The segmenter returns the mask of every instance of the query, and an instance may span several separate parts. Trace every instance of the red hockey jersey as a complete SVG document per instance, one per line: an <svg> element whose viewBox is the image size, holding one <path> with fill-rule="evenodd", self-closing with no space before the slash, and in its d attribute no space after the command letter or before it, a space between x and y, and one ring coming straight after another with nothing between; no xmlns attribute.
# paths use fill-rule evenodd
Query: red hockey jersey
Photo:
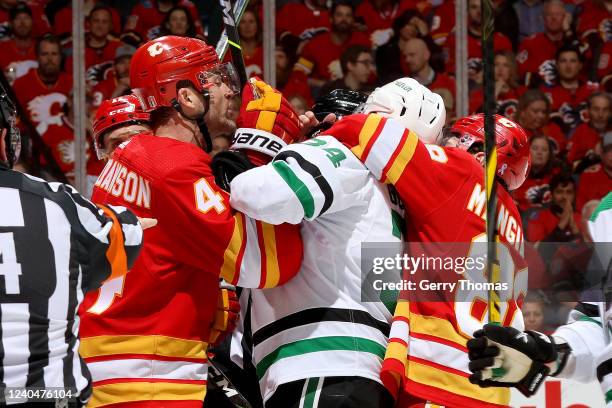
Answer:
<svg viewBox="0 0 612 408"><path fill-rule="evenodd" d="M145 244L136 263L126 276L106 283L97 293L90 293L83 302L80 351L92 374L94 392L89 408L124 402L148 401L149 406L164 406L174 400L182 407L201 407L206 388L209 327L216 309L219 277L243 287L270 287L283 283L297 272L301 263L302 249L298 226L288 225L274 226L251 220L229 208L229 196L216 186L210 167L210 157L195 145L142 133L117 148L95 184L93 200L100 203L109 203L126 206L139 216L156 218L159 224L145 232Z"/></svg>
<svg viewBox="0 0 612 408"><path fill-rule="evenodd" d="M581 4L582 10L578 18L577 31L583 39L594 34L600 37L604 42L608 42L612 40L612 11L609 11L605 6L601 7L594 2L586 1Z"/></svg>
<svg viewBox="0 0 612 408"><path fill-rule="evenodd" d="M362 20L367 28L367 33L373 46L377 47L386 43L393 35L392 25L394 19L401 15L405 10L418 8L415 0L400 0L397 2L391 2L385 10L376 10L371 1L365 0L357 7L355 15Z"/></svg>
<svg viewBox="0 0 612 408"><path fill-rule="evenodd" d="M467 153L458 149L422 144L414 132L403 127L399 122L376 115L353 115L340 121L327 132L345 143L379 180L394 185L404 204L406 211L406 241L414 243L470 243L486 241L485 224L486 209L483 167ZM476 296L470 301L403 301L398 302L381 377L387 388L399 398L399 408L407 394L439 404L455 407L499 407L509 404L509 393L507 389L495 388L484 389L470 383L466 342L487 318L487 303ZM519 307L527 282L526 265L519 254L524 246L521 219L511 196L499 185L497 219L500 241L507 244L511 265L502 268L503 281L513 283L513 296L502 303L503 324L523 329L523 322ZM453 270L448 280L459 279Z"/></svg>
<svg viewBox="0 0 612 408"><path fill-rule="evenodd" d="M526 133L530 138L537 134L541 134L546 135L553 144L554 153L559 156L563 156L567 148L568 140L565 136L559 125L554 122L549 122L540 129L533 130L531 129L525 129Z"/></svg>
<svg viewBox="0 0 612 408"><path fill-rule="evenodd" d="M434 9L431 25L431 30L430 34L436 43L441 46L445 45L449 35L455 26L455 1L453 0L441 2L443 3Z"/></svg>
<svg viewBox="0 0 612 408"><path fill-rule="evenodd" d="M561 41L553 41L544 33L537 33L525 39L521 42L517 56L518 66L520 75L524 80L525 85L537 84L542 81L545 84L550 86L554 85L556 77L556 67L555 56L558 49L564 43Z"/></svg>
<svg viewBox="0 0 612 408"><path fill-rule="evenodd" d="M605 170L602 164L597 164L590 167L583 172L580 178L576 195L576 211L582 211L582 207L590 200L601 200L607 194L612 191L612 176L607 172Z"/></svg>
<svg viewBox="0 0 612 408"><path fill-rule="evenodd" d="M302 40L309 40L317 35L327 31L331 28L330 15L327 9L321 10L314 7L307 0L303 3L287 3L279 10L276 16L276 30L278 34L288 32L298 37Z"/></svg>
<svg viewBox="0 0 612 408"><path fill-rule="evenodd" d="M579 124L586 121L588 113L587 100L590 94L597 91L599 87L598 83L588 82L580 83L578 88L574 90L567 89L560 85L549 88L542 88L551 101L550 117L560 125L566 136L570 136Z"/></svg>
<svg viewBox="0 0 612 408"><path fill-rule="evenodd" d="M57 12L53 18L53 32L55 35L64 37L72 34L72 6L66 6L61 9ZM111 32L117 33L121 33L121 20L120 16L118 12L115 8L110 7L107 9L111 12L113 27Z"/></svg>
<svg viewBox="0 0 612 408"><path fill-rule="evenodd" d="M308 75L312 75L312 77L328 81L342 78L343 74L340 65L340 58L344 50L351 45L363 45L367 47L371 46L368 37L364 34L360 32L354 32L345 43L338 45L332 41L330 33L326 32L309 41L304 48L300 57L295 66L295 70L301 71Z"/></svg>
<svg viewBox="0 0 612 408"><path fill-rule="evenodd" d="M15 40L11 39L3 42L3 51L0 55L0 67L5 73L8 67L13 67L15 70L15 78L18 78L26 74L30 69L39 67L38 66L35 50L35 43L33 42L29 48L22 49L17 47Z"/></svg>
<svg viewBox="0 0 612 408"><path fill-rule="evenodd" d="M599 132L590 126L589 123L581 123L576 129L568 143L568 162L571 164L584 158L588 153L593 153L597 144L601 142L602 137Z"/></svg>
<svg viewBox="0 0 612 408"><path fill-rule="evenodd" d="M552 197L551 195L549 183L553 176L559 173L559 168L555 167L552 171L538 176L529 176L521 186L512 192L512 195L517 203L520 211L525 211L532 208L540 208L549 204Z"/></svg>
<svg viewBox="0 0 612 408"><path fill-rule="evenodd" d="M32 12L32 18L33 22L32 29L32 38L38 38L51 31L49 22L45 14L45 8L43 4L39 4L31 1L24 1L30 8ZM0 7L0 31L8 34L10 33L9 20L9 10L2 7Z"/></svg>
<svg viewBox="0 0 612 408"><path fill-rule="evenodd" d="M50 86L44 84L40 78L36 69L32 69L25 75L17 79L13 86L16 95L19 102L23 108L28 114L29 118L36 127L39 134L44 134L48 126L53 124L60 125L62 116L62 109L72 88L72 77L64 73L61 73L56 83Z"/></svg>
<svg viewBox="0 0 612 408"><path fill-rule="evenodd" d="M145 41L160 37L160 26L164 19L165 13L160 12L156 0L140 0L133 8L124 28L124 32L132 30L138 32ZM185 7L189 10L195 25L196 34L204 36L203 29L199 13L193 2L186 0L178 0L176 4Z"/></svg>

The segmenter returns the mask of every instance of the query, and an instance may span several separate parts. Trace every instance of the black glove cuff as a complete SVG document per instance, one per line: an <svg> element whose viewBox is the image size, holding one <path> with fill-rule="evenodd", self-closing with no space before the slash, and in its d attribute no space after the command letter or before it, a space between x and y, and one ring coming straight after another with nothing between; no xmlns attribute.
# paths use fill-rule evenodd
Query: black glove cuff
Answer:
<svg viewBox="0 0 612 408"><path fill-rule="evenodd" d="M572 350L570 346L566 343L559 344L555 343L555 348L557 353L557 357L556 364L557 368L554 372L549 375L551 376L556 376L563 371L566 365Z"/></svg>
<svg viewBox="0 0 612 408"><path fill-rule="evenodd" d="M234 177L245 171L255 167L243 152L237 151L224 151L216 154L213 159L211 164L211 168L215 177L215 181L217 185L226 191L230 193L230 184Z"/></svg>
<svg viewBox="0 0 612 408"><path fill-rule="evenodd" d="M530 369L526 376L515 386L521 393L527 397L530 397L535 394L550 372L550 368L543 363L537 361L533 361Z"/></svg>

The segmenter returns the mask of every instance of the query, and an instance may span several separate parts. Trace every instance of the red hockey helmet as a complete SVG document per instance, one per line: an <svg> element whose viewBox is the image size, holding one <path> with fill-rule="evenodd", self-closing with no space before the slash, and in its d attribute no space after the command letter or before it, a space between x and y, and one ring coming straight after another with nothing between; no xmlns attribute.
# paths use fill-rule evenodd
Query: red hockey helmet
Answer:
<svg viewBox="0 0 612 408"><path fill-rule="evenodd" d="M513 121L500 115L495 115L495 130L497 150L497 174L505 183L509 190L513 190L521 186L527 177L530 166L530 149L528 137L522 127ZM483 113L462 118L456 121L451 130L453 134L459 137L459 148L466 151L475 143L485 143L484 118Z"/></svg>
<svg viewBox="0 0 612 408"><path fill-rule="evenodd" d="M138 99L135 95L131 94L130 95L114 98L103 101L97 110L93 122L93 126L94 146L99 159L105 156L103 154L104 148L104 142L103 138L105 134L116 127L142 123L148 123L150 119L150 114L143 111Z"/></svg>
<svg viewBox="0 0 612 408"><path fill-rule="evenodd" d="M172 36L165 36L148 42L140 47L134 54L131 61L130 76L130 81L133 92L138 96L142 104L144 111L149 112L161 106L177 107L177 90L189 83L206 96L208 88L222 81L234 92L238 93L240 89L238 78L231 63L221 64L214 48L203 41L195 38Z"/></svg>

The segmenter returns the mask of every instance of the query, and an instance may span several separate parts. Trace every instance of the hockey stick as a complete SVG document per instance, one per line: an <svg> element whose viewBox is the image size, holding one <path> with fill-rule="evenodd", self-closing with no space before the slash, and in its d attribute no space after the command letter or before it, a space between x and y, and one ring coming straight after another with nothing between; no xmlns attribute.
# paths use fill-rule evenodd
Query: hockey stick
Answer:
<svg viewBox="0 0 612 408"><path fill-rule="evenodd" d="M489 322L501 324L501 312L500 305L501 299L498 292L493 287L500 281L501 273L497 252L496 213L497 205L495 180L497 163L497 155L494 118L495 112L494 75L494 58L493 45L494 23L492 0L482 0L482 43L484 102L485 136L485 177L487 210L486 225L487 247L487 274L488 282L492 283L488 298L489 314Z"/></svg>
<svg viewBox="0 0 612 408"><path fill-rule="evenodd" d="M237 408L252 408L252 405L248 401L237 389L223 372L223 371L216 366L212 360L209 360L207 383L211 389L221 389L228 400Z"/></svg>
<svg viewBox="0 0 612 408"><path fill-rule="evenodd" d="M229 45L227 32L225 27L220 38L217 43L216 50L218 56L222 61L226 53ZM237 23L239 23L246 8L248 4L248 0L237 0L234 5L233 9L234 21ZM223 9L224 5L221 4Z"/></svg>
<svg viewBox="0 0 612 408"><path fill-rule="evenodd" d="M239 35L236 25L236 21L234 17L230 0L220 0L223 13L223 19L225 26L225 30L227 37L227 41L229 45L233 63L236 68L240 80L241 90L247 82L247 76L241 49ZM246 0L245 5L246 7Z"/></svg>

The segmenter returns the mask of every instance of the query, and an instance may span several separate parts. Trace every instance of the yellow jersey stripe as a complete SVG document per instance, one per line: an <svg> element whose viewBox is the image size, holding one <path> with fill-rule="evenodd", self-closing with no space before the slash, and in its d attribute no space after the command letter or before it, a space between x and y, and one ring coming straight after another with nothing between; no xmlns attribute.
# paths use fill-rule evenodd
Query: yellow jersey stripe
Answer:
<svg viewBox="0 0 612 408"><path fill-rule="evenodd" d="M280 269L279 267L274 225L261 222L262 227L266 262L266 273L267 271L264 288L268 288L277 286L280 279Z"/></svg>
<svg viewBox="0 0 612 408"><path fill-rule="evenodd" d="M203 401L206 394L206 384L200 384L176 383L168 382L137 382L112 383L96 386L94 385L92 398L87 405L88 408L94 408L112 404L133 402L140 401L173 401L188 400Z"/></svg>
<svg viewBox="0 0 612 408"><path fill-rule="evenodd" d="M426 316L411 312L410 315L410 324L411 330L415 333L421 333L426 335L433 336L455 343L466 348L467 339L459 334L454 327L449 321L433 316Z"/></svg>
<svg viewBox="0 0 612 408"><path fill-rule="evenodd" d="M419 139L413 131L409 131L405 141L399 153L387 172L385 184L389 182L395 184L413 157Z"/></svg>
<svg viewBox="0 0 612 408"><path fill-rule="evenodd" d="M369 114L360 132L359 137L359 144L351 149L354 154L362 161L365 161L366 158L362 156L371 139L374 135L376 130L378 127L380 122L383 118L382 116L374 114Z"/></svg>
<svg viewBox="0 0 612 408"><path fill-rule="evenodd" d="M237 268L237 259L244 240L244 215L240 213L236 213L234 216L235 221L234 228L230 241L224 253L224 261L221 269L220 276L228 282L233 284L235 283Z"/></svg>
<svg viewBox="0 0 612 408"><path fill-rule="evenodd" d="M84 358L125 354L146 354L180 358L206 359L206 352L208 343L196 340L190 340L158 335L146 335L142 336L136 335L102 335L104 336L86 337L81 339L79 350L80 355Z"/></svg>

